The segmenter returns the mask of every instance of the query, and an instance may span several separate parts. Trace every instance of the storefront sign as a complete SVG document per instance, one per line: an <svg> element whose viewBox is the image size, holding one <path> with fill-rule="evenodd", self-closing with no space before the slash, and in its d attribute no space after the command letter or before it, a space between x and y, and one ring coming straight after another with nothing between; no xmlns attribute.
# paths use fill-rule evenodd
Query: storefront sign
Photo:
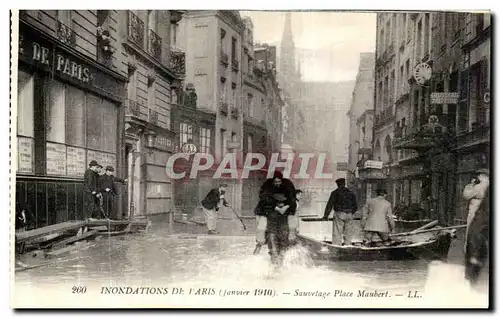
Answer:
<svg viewBox="0 0 500 318"><path fill-rule="evenodd" d="M160 149L172 152L173 150L173 143L172 139L168 138L164 136L157 136L156 142L156 146Z"/></svg>
<svg viewBox="0 0 500 318"><path fill-rule="evenodd" d="M66 175L66 145L61 144L49 143L49 141L46 145L47 170L47 175Z"/></svg>
<svg viewBox="0 0 500 318"><path fill-rule="evenodd" d="M67 146L67 174L70 176L83 176L85 172L86 168L85 153L85 149Z"/></svg>
<svg viewBox="0 0 500 318"><path fill-rule="evenodd" d="M402 175L405 176L419 175L424 173L424 170L422 165L414 165L412 166L408 166L402 167Z"/></svg>
<svg viewBox="0 0 500 318"><path fill-rule="evenodd" d="M31 138L22 137L18 136L18 164L17 171L22 172L33 173L33 139Z"/></svg>
<svg viewBox="0 0 500 318"><path fill-rule="evenodd" d="M338 162L337 165L337 171L348 171L348 166L346 162Z"/></svg>
<svg viewBox="0 0 500 318"><path fill-rule="evenodd" d="M459 93L457 92L432 92L430 96L431 100L431 104L456 104L458 103Z"/></svg>
<svg viewBox="0 0 500 318"><path fill-rule="evenodd" d="M49 39L43 36L38 32L25 24L21 23L19 27L19 59L28 64L45 70L59 77L73 82L77 85L87 86L90 89L98 88L101 95L104 90L110 98L119 99L123 98L125 94L125 88L124 84L127 79L117 74L113 74L111 70L107 70L89 58L88 59L66 47L57 41Z"/></svg>
<svg viewBox="0 0 500 318"><path fill-rule="evenodd" d="M34 62L46 65L57 72L78 80L84 83L89 83L91 78L91 74L89 68L83 64L78 63L71 59L67 57L62 53L58 52L51 52L51 49L46 47L42 45L37 42L33 41L32 43L31 58ZM52 57L55 53L55 65L51 65L52 63Z"/></svg>
<svg viewBox="0 0 500 318"><path fill-rule="evenodd" d="M381 161L367 160L364 164L364 168L381 169L382 169L383 165L383 162Z"/></svg>

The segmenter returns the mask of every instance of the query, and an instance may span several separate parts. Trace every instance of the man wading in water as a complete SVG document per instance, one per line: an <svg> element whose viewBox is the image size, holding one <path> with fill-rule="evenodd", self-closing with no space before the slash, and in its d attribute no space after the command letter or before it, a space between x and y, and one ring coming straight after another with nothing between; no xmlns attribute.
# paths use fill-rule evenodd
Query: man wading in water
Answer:
<svg viewBox="0 0 500 318"><path fill-rule="evenodd" d="M266 222L259 222L258 227L257 239L258 241L254 254L257 254L263 242L259 238L259 231L264 230L259 228L265 225L265 242L267 242L268 248L272 263L277 267L281 266L285 250L295 239L295 228L290 228L290 225L295 226L295 222L289 222L289 218L294 218L297 205L295 195L295 188L293 184L289 179L285 179L280 172L275 172L273 178L265 181L260 190L260 200L255 212L259 216Z"/></svg>

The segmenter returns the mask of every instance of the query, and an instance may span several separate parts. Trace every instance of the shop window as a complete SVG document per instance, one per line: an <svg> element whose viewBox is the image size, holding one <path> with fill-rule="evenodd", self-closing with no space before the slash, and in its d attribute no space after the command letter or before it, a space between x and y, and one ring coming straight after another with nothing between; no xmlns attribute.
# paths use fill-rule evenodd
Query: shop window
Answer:
<svg viewBox="0 0 500 318"><path fill-rule="evenodd" d="M211 130L207 128L203 128L203 126L200 130L200 152L203 153L211 153Z"/></svg>
<svg viewBox="0 0 500 318"><path fill-rule="evenodd" d="M52 80L49 84L48 101L47 105L46 134L47 141L46 148L46 175L82 177L89 161L96 160L103 166L109 165L116 168L117 116L117 109L114 104L94 95L85 93L77 88Z"/></svg>
<svg viewBox="0 0 500 318"><path fill-rule="evenodd" d="M34 77L31 75L21 71L18 71L18 94L17 117L17 128L18 150L18 161L17 172L31 173L35 171L33 165L34 133L33 127L34 125Z"/></svg>

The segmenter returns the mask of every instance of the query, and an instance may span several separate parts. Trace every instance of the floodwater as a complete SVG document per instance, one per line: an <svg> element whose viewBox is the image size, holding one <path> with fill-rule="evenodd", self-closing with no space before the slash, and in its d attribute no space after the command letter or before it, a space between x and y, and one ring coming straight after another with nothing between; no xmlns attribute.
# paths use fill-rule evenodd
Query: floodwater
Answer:
<svg viewBox="0 0 500 318"><path fill-rule="evenodd" d="M254 236L205 236L169 235L161 228L156 227L148 233L117 237L102 237L92 248L75 252L49 265L15 273L15 307L45 306L112 307L216 307L290 307L320 308L367 307L488 307L488 295L484 292L472 292L463 278L463 266L434 262L430 264L424 261L388 262L314 262L303 248L294 248L286 254L284 268L278 272L272 270L266 248L262 249L259 255L253 256ZM358 297L362 290L377 291L379 297ZM241 295L227 295L232 291Z"/></svg>

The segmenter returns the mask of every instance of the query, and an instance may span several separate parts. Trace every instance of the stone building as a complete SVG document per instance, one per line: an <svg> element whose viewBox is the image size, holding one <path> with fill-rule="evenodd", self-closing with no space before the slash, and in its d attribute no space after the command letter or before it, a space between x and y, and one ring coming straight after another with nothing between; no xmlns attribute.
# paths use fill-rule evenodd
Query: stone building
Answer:
<svg viewBox="0 0 500 318"><path fill-rule="evenodd" d="M215 158L214 169L209 172L206 178L187 181L185 185L186 189L177 193L185 197L186 213L191 213L211 187L217 186L222 181L211 177L226 153L233 152L238 156L238 162L241 163L241 157L243 149L243 119L242 114L243 79L242 64L245 24L238 11L222 10L205 11L197 10L191 10L186 12L178 27L178 38L179 46L186 54L186 72L185 83L192 83L196 91L197 99L197 110L207 114L204 126L204 134L210 135L210 148ZM223 174L224 182L229 184L227 198L235 209L239 210L241 205L242 189L241 179L227 178ZM190 126L183 126L188 128L188 134L185 139L189 139L191 133ZM212 122L214 116L216 124L208 128L208 123ZM182 140L183 144L188 141Z"/></svg>
<svg viewBox="0 0 500 318"><path fill-rule="evenodd" d="M396 206L412 206L421 209L419 218L437 218L443 223L452 223L454 218L463 219L456 211L463 211L464 203L460 200L461 192L476 168L489 166L489 91L490 29L489 14L446 12L442 13L414 12L410 13L380 13L377 19L377 43L374 144L374 158L384 161L383 177Z"/></svg>
<svg viewBox="0 0 500 318"><path fill-rule="evenodd" d="M33 227L39 227L67 221L84 219L83 210L83 175L91 160L96 159L104 166L110 165L116 168L115 174L119 177L126 177L124 142L124 118L127 95L125 88L127 81L127 59L121 46L121 22L123 12L111 10L24 10L19 13L18 89L17 96L17 137L16 206L23 205L33 217ZM119 213L123 212L123 207L119 204Z"/></svg>
<svg viewBox="0 0 500 318"><path fill-rule="evenodd" d="M123 48L120 54L123 58L122 67L126 70L128 79L125 120L125 146L128 184L129 202L128 210L131 215L144 217L173 211L173 184L166 171L167 161L179 146L175 139L175 134L172 127L172 106L176 100L176 92L181 86L185 73L185 54L175 47L177 24L182 18L182 12L165 10L124 10L117 13L118 28L120 43ZM112 27L104 24L104 30Z"/></svg>

